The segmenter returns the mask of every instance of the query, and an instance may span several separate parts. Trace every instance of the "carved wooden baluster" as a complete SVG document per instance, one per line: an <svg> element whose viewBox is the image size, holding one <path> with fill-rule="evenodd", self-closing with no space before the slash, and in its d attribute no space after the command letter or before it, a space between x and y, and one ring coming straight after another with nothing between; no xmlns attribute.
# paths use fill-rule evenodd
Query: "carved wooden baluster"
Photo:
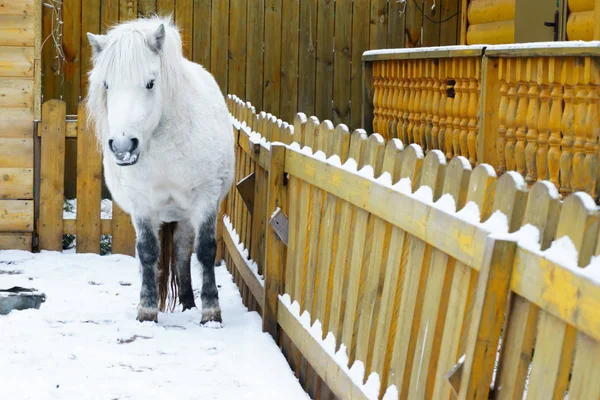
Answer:
<svg viewBox="0 0 600 400"><path fill-rule="evenodd" d="M405 145L406 146L411 143L413 143L413 132L415 124L415 101L417 90L416 86L417 84L416 76L417 74L417 61L411 59L410 64L410 69L409 73L410 79L409 91L410 93L408 105L409 114L408 115L408 124L407 135Z"/></svg>
<svg viewBox="0 0 600 400"><path fill-rule="evenodd" d="M507 170L511 171L516 169L515 155L516 133L517 125L516 121L517 107L517 94L516 75L515 71L516 64L514 59L506 59L507 71L507 75L508 91L507 95L508 99L507 118L506 147L505 153Z"/></svg>
<svg viewBox="0 0 600 400"><path fill-rule="evenodd" d="M564 87L563 99L565 104L561 122L562 135L561 148L562 152L560 158L560 192L565 197L572 192L571 186L573 155L573 151L574 133L573 129L575 92L574 83L575 85L574 77L577 73L573 72L575 67L573 59L567 59L563 64L562 77L561 82Z"/></svg>
<svg viewBox="0 0 600 400"><path fill-rule="evenodd" d="M391 103L391 121L389 127L389 131L390 135L388 139L396 138L400 137L396 126L398 126L402 95L402 83L400 71L400 61L393 61L392 68L392 77L393 93Z"/></svg>
<svg viewBox="0 0 600 400"><path fill-rule="evenodd" d="M408 133L408 109L410 93L410 76L409 61L402 61L401 68L401 72L403 79L403 89L401 115L401 120L399 123L399 137L403 143L407 143Z"/></svg>
<svg viewBox="0 0 600 400"><path fill-rule="evenodd" d="M446 107L445 111L446 115L446 128L444 133L444 137L446 152L446 156L448 160L452 159L454 153L453 150L454 122L454 111L455 93L446 97ZM455 85L455 79L456 73L455 69L456 59L452 59L447 62L446 66L447 76L451 76L453 78L447 78L445 87L448 93L453 85Z"/></svg>
<svg viewBox="0 0 600 400"><path fill-rule="evenodd" d="M527 123L527 112L529 100L527 96L528 90L528 85L526 73L527 67L531 60L518 58L516 62L516 67L518 87L517 95L518 97L518 102L516 120L517 124L515 153L516 169L521 175L525 176L526 163L525 154L526 141Z"/></svg>
<svg viewBox="0 0 600 400"><path fill-rule="evenodd" d="M429 71L427 84L426 119L426 128L425 132L427 147L428 151L437 148L434 147L432 133L433 128L434 108L437 115L437 103L435 103L434 97L439 93L435 88L435 83L437 71L437 66L438 62L437 58L429 61Z"/></svg>
<svg viewBox="0 0 600 400"><path fill-rule="evenodd" d="M530 84L528 95L528 105L526 121L527 127L526 139L527 143L525 150L526 165L527 169L526 182L530 185L536 182L537 178L536 158L537 150L539 106L539 93L538 66L541 71L544 65L538 65L543 59L529 59L527 65L527 79Z"/></svg>
<svg viewBox="0 0 600 400"><path fill-rule="evenodd" d="M469 74L470 70L469 65L471 60L466 59L462 61L461 83L462 82L461 88L462 92L460 107L460 114L461 118L460 123L460 134L459 138L460 154L467 159L469 158L468 149L468 134L469 112L469 82L470 78Z"/></svg>
<svg viewBox="0 0 600 400"><path fill-rule="evenodd" d="M373 125L373 133L379 133L379 124L383 117L382 112L383 114L383 106L382 102L383 92L383 61L379 61L381 62L377 62L377 90L375 95L377 103L376 108L377 109L376 120L374 118Z"/></svg>
<svg viewBox="0 0 600 400"><path fill-rule="evenodd" d="M585 171L584 167L585 155L585 151L584 147L587 139L586 130L587 102L588 100L587 91L590 80L590 59L586 57L576 59L578 66L575 105L575 113L574 117L573 130L575 134L575 140L573 146L573 170L571 186L574 191L583 191L586 187Z"/></svg>
<svg viewBox="0 0 600 400"><path fill-rule="evenodd" d="M379 62L379 96L378 94L379 111L377 129L373 132L379 133L381 129L381 125L385 118L385 105L384 101L385 89L385 61Z"/></svg>
<svg viewBox="0 0 600 400"><path fill-rule="evenodd" d="M395 128L396 124L394 118L395 110L396 106L396 102L398 97L398 79L396 75L396 65L399 61L388 61L388 74L390 82L390 91L388 95L388 113L387 120L385 126L385 130L387 133L387 140L394 138L394 129L392 129L392 124Z"/></svg>
<svg viewBox="0 0 600 400"><path fill-rule="evenodd" d="M385 61L382 65L382 84L381 107L381 112L379 122L379 128L378 133L386 136L385 129L387 118L388 109L389 89L389 79L387 66L389 62Z"/></svg>
<svg viewBox="0 0 600 400"><path fill-rule="evenodd" d="M416 61L415 78L415 95L413 108L414 110L414 122L412 136L412 143L416 143L422 147L420 141L421 110L421 104L423 73L423 64L422 60Z"/></svg>
<svg viewBox="0 0 600 400"><path fill-rule="evenodd" d="M423 77L422 84L423 90L421 94L421 127L420 131L421 137L420 136L421 146L425 151L429 151L429 144L427 141L427 124L432 121L429 118L429 113L431 110L431 100L429 97L430 90L429 83L431 79L431 60L423 60Z"/></svg>
<svg viewBox="0 0 600 400"><path fill-rule="evenodd" d="M561 59L552 57L549 60L548 76L552 86L551 96L552 102L549 121L549 127L551 132L549 140L550 148L548 154L548 167L550 180L559 190L560 186L559 177L561 152L560 148L561 140L561 120L563 107L562 103L563 93L563 88L560 83L561 65Z"/></svg>
<svg viewBox="0 0 600 400"><path fill-rule="evenodd" d="M535 156L535 163L537 171L537 180L548 180L548 166L549 134L550 108L550 92L548 82L548 60L545 58L540 58L538 62L537 81L541 88L540 97L541 104L539 114L537 127L538 131L537 146L537 153Z"/></svg>
<svg viewBox="0 0 600 400"><path fill-rule="evenodd" d="M442 65L443 60L436 60L436 64L432 90L433 90L433 97L431 109L432 114L431 139L431 148L441 150L444 148L440 146L439 137L441 116L443 111L443 105L441 101L442 95L440 89L441 85Z"/></svg>
<svg viewBox="0 0 600 400"><path fill-rule="evenodd" d="M385 139L387 136L387 132L384 130L387 125L388 106L389 90L389 84L388 67L389 61L385 61L382 65L382 84L381 107L381 111L377 133L380 133Z"/></svg>
<svg viewBox="0 0 600 400"><path fill-rule="evenodd" d="M461 105L463 96L462 89L462 59L457 59L454 61L455 81L455 87L454 85L455 97L453 103L453 114L454 118L453 123L453 135L452 139L453 147L453 151L454 155L460 155L460 145L461 117Z"/></svg>
<svg viewBox="0 0 600 400"><path fill-rule="evenodd" d="M391 61L386 61L384 65L384 94L382 99L384 111L383 117L380 123L380 131L384 137L387 138L389 134L387 128L389 120L391 113L391 91L392 87L391 84L390 69Z"/></svg>
<svg viewBox="0 0 600 400"><path fill-rule="evenodd" d="M584 163L587 185L585 190L597 201L598 199L597 186L599 162L598 161L598 140L600 133L600 123L598 110L600 99L597 86L600 82L599 77L595 75L598 71L594 68L592 78L592 82L589 89L587 102L588 108L586 122L586 128L587 140L585 146L585 150L586 154Z"/></svg>
<svg viewBox="0 0 600 400"><path fill-rule="evenodd" d="M373 65L373 119L372 123L374 132L378 131L379 116L380 110L379 98L380 94L380 70L381 62L374 62Z"/></svg>
<svg viewBox="0 0 600 400"><path fill-rule="evenodd" d="M478 81L480 64L479 66L479 59L473 59L469 61L469 69L467 74L469 78L469 85L468 90L469 94L468 105L468 133L467 140L469 160L472 166L475 166L477 162L477 140L478 122L477 118L479 106L479 92Z"/></svg>
<svg viewBox="0 0 600 400"><path fill-rule="evenodd" d="M500 57L498 67L498 77L500 84L500 102L498 114L499 123L498 136L496 146L498 160L497 169L498 176L502 174L506 171L505 149L506 145L507 119L508 103L508 99L507 95L508 91L508 85L506 79L507 60Z"/></svg>

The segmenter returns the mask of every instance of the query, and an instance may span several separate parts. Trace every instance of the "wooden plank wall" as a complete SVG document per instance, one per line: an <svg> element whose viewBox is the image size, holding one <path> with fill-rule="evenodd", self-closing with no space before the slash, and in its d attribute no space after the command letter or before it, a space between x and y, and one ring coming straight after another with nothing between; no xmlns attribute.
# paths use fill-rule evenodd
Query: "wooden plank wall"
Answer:
<svg viewBox="0 0 600 400"><path fill-rule="evenodd" d="M459 0L437 0L433 9L434 0L426 0L423 10L408 0L406 10L398 1L376 0L203 0L199 1L181 0L74 0L66 3L63 12L63 44L66 60L62 78L55 74L54 51L50 45L44 48L44 100L61 98L66 102L67 114L76 114L78 100L85 95L87 75L90 65L90 49L85 32L103 32L114 23L140 16L172 14L183 35L184 53L192 60L200 63L213 72L224 93L231 93L252 102L256 107L290 121L298 111L358 128L360 123L362 91L361 78L361 54L368 49L446 45L456 44L458 40L458 16L443 23L438 22L458 12ZM50 32L52 20L49 9L44 8L44 38ZM66 180L67 191L77 177L69 175ZM76 151L74 145L67 142L67 153ZM422 11L430 18L423 17Z"/></svg>
<svg viewBox="0 0 600 400"><path fill-rule="evenodd" d="M34 148L33 132L34 120L40 117L39 101L40 85L40 52L41 2L32 0L1 0L0 5L0 177L0 206L3 211L0 215L0 249L9 249L14 248L30 250L32 245L32 232L34 228L34 190L33 186Z"/></svg>

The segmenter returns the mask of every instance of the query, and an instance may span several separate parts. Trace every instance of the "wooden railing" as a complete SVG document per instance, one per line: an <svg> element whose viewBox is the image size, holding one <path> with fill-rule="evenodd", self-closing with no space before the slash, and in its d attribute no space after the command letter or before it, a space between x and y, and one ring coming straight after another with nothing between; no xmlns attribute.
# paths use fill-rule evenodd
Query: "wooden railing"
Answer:
<svg viewBox="0 0 600 400"><path fill-rule="evenodd" d="M587 191L597 202L599 195L596 182L600 179L598 158L600 70L597 65L600 42L588 42L584 44L546 43L504 46L467 46L455 48L403 49L384 52L366 52L363 57L365 73L364 126L372 132L380 132L386 139L399 138L405 143L417 143L427 151L438 149L445 153L448 160L457 155L467 158L472 166L482 163L489 163L501 174L507 171L516 171L523 175L529 187L538 180L551 180L563 197L575 191Z"/></svg>
<svg viewBox="0 0 600 400"><path fill-rule="evenodd" d="M538 180L550 180L560 191L561 195L565 196L575 191L585 191L598 200L597 181L600 177L598 173L598 140L600 129L598 114L600 81L600 70L597 65L600 49L597 42L586 47L565 48L561 46L550 48L509 47L497 46L486 49L487 69L487 91L490 96L484 107L492 109L486 115L491 119L486 126L496 137L496 167L499 173L509 170L515 170L525 176L527 183L531 184Z"/></svg>
<svg viewBox="0 0 600 400"><path fill-rule="evenodd" d="M442 150L448 159L460 155L468 159L473 166L477 164L478 109L480 101L482 46L457 46L425 49L400 49L391 53L366 52L364 57L367 89L366 108L366 118L362 125L382 135L384 139L399 138L406 144L416 143L427 151L434 149ZM368 119L371 108L373 117L371 123Z"/></svg>
<svg viewBox="0 0 600 400"><path fill-rule="evenodd" d="M42 118L37 134L41 136L40 157L40 193L38 223L39 246L40 250L62 251L63 235L76 235L76 252L81 253L100 253L100 245L101 235L112 235L112 254L135 255L135 235L130 216L124 213L117 204L113 204L111 219L101 219L101 210L102 159L94 133L86 128L85 108L83 102L79 104L77 118L67 120L65 102L58 100L48 100L42 106ZM76 219L63 219L65 173L65 138L77 138L77 206Z"/></svg>
<svg viewBox="0 0 600 400"><path fill-rule="evenodd" d="M562 201L552 182L539 180L528 189L523 176L511 171L498 178L493 168L485 164L474 167L461 155L448 162L438 149L425 154L417 144L405 146L397 139L387 141L358 129L351 134L346 127L299 114L291 127L272 117L258 116L250 105L230 96L228 100L238 138L238 152L256 168L263 168L267 178L255 181L253 209L249 219L238 211L247 203L232 195L225 220L226 261L243 293L244 301L262 312L264 330L273 335L306 391L314 398L366 399L397 398L449 399L454 392L460 399L487 399L491 389L502 398L538 398L563 398L566 390L572 398L596 398L600 392L600 377L593 365L600 350L600 327L598 264L591 256L600 254L597 242L600 226L600 214L590 196L579 191ZM246 179L247 170L237 169L236 182ZM258 272L253 257L263 258Z"/></svg>

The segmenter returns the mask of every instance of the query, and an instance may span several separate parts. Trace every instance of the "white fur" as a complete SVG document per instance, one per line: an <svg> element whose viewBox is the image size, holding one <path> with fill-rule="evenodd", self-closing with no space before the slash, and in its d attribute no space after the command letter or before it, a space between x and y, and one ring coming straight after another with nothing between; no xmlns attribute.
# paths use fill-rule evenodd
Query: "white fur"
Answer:
<svg viewBox="0 0 600 400"><path fill-rule="evenodd" d="M197 230L207 212L213 212L230 188L234 177L234 136L225 99L213 76L200 65L183 58L180 34L169 18L155 17L127 22L112 28L105 36L89 35L94 48L93 67L89 75L89 91L86 103L89 120L94 123L96 134L102 149L106 183L114 199L124 211L132 215L134 222L142 218L150 218L157 229L161 222L189 220ZM123 167L116 164L107 145L109 139L119 136L136 137L139 141L140 154L138 164ZM154 36L162 23L165 29L164 43L158 51L153 50L156 45ZM145 87L150 79L156 80L151 92Z"/></svg>

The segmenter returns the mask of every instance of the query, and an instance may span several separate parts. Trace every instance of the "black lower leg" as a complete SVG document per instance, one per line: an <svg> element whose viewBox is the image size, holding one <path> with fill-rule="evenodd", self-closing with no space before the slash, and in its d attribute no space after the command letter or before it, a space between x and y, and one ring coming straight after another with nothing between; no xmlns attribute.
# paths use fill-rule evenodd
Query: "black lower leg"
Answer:
<svg viewBox="0 0 600 400"><path fill-rule="evenodd" d="M194 231L191 225L181 220L177 225L174 235L174 242L175 260L178 283L179 291L179 299L184 311L196 307L194 299L191 277L191 257L194 245Z"/></svg>
<svg viewBox="0 0 600 400"><path fill-rule="evenodd" d="M140 300L137 319L140 321L156 321L158 312L158 295L156 277L156 267L160 249L157 234L149 220L142 220L137 223L138 227L137 248L138 254L142 267L142 282L140 294Z"/></svg>
<svg viewBox="0 0 600 400"><path fill-rule="evenodd" d="M196 253L203 270L203 281L201 295L203 311L202 323L213 321L222 322L221 313L218 300L218 292L215 279L214 267L215 263L217 243L216 242L216 212L210 214L202 223L198 232L198 236L196 246Z"/></svg>

